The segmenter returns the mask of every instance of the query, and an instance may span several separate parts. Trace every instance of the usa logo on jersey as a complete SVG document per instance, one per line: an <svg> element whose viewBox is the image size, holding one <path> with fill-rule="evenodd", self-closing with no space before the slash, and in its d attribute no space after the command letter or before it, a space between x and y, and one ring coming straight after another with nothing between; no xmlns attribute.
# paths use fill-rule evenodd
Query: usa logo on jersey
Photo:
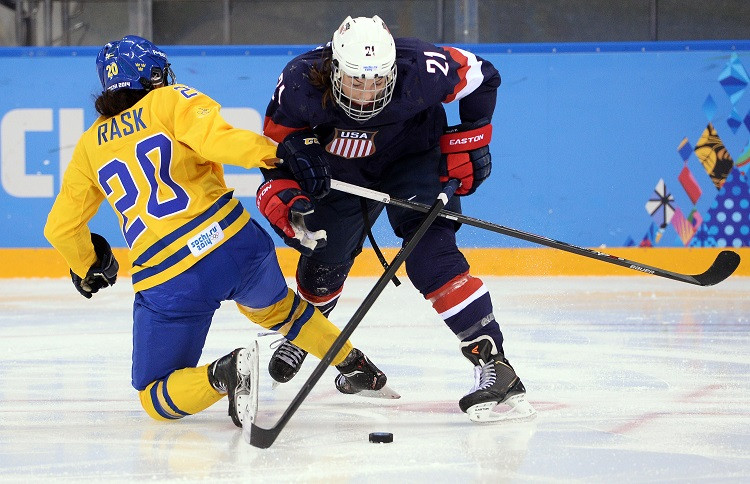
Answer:
<svg viewBox="0 0 750 484"><path fill-rule="evenodd" d="M336 128L334 137L330 143L326 146L326 150L330 153L345 158L359 158L372 155L376 151L373 139L377 132L364 131L344 130Z"/></svg>

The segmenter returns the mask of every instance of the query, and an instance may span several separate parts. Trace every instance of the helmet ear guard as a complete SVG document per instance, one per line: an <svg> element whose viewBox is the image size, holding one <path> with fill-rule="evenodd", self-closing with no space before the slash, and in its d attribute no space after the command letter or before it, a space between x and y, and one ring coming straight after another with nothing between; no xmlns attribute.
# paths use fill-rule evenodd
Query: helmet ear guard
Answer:
<svg viewBox="0 0 750 484"><path fill-rule="evenodd" d="M139 80L144 89L151 90L155 88L173 84L175 83L175 76L171 68L171 64L167 62L163 69L156 66L151 67L151 72L150 79L140 78Z"/></svg>
<svg viewBox="0 0 750 484"><path fill-rule="evenodd" d="M397 76L395 42L385 23L378 16L353 18L348 16L334 33L331 43L332 54L331 77L333 96L337 103L352 119L362 122L368 120L381 112L392 98ZM355 92L361 95L359 99L350 97L345 91L349 93Z"/></svg>

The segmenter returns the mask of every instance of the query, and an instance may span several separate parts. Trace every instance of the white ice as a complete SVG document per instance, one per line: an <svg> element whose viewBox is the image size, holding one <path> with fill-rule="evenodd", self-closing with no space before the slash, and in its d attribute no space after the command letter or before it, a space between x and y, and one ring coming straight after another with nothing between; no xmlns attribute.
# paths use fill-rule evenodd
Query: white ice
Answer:
<svg viewBox="0 0 750 484"><path fill-rule="evenodd" d="M226 415L226 399L200 414L174 422L152 422L141 409L130 379L132 287L127 279L85 301L66 279L0 280L0 481L128 481L205 480L229 482L597 482L749 482L750 471L750 278L734 277L712 288L701 288L655 277L628 277L482 278L494 297L495 315L504 330L506 354L527 387L529 400L539 412L536 420L525 424L472 424L460 411L456 402L472 386L472 367L459 353L457 340L406 279L400 288L390 284L354 333L352 341L389 375L389 384L403 396L400 400L378 400L338 394L333 385L335 370L329 369L269 449L249 447ZM206 363L251 340L262 330L245 320L230 302L217 313L200 362ZM273 389L267 373L261 371L259 425L272 427L318 361L308 357L301 373L291 382ZM332 321L342 327L373 285L375 278L354 278L349 281ZM370 444L368 432L393 432L392 444ZM260 337L262 367L267 363L273 337Z"/></svg>

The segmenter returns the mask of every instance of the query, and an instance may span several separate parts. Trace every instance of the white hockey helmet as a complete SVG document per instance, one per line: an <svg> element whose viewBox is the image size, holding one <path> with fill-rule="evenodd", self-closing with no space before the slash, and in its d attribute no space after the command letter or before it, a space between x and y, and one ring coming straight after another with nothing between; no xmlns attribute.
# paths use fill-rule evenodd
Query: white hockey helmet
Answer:
<svg viewBox="0 0 750 484"><path fill-rule="evenodd" d="M378 16L353 18L349 15L333 34L332 45L332 68L331 77L334 97L339 106L353 119L361 122L369 119L380 113L391 100L396 82L396 50L394 40L385 23Z"/></svg>

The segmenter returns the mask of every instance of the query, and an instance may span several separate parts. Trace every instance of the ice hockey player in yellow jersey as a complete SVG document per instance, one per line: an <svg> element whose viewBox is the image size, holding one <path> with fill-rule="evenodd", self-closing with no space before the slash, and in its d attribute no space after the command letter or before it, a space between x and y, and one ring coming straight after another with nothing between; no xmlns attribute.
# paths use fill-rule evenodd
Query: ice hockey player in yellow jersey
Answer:
<svg viewBox="0 0 750 484"><path fill-rule="evenodd" d="M257 376L257 344L237 349L211 363L196 368L214 315L223 300L233 300L245 316L262 327L277 331L321 359L340 332L321 312L289 289L279 267L272 239L249 215L224 182L222 163L251 168L277 166L307 175L306 181L319 187L331 187L327 165L302 154L278 160L276 144L257 133L232 127L220 116L220 105L208 96L188 86L174 83L174 75L165 53L145 38L129 35L105 45L97 56L96 66L103 90L94 103L100 116L80 138L45 226L45 236L67 261L75 288L86 298L116 282L119 266L105 237L91 232L87 225L105 200L114 208L128 251L134 291L132 383L146 412L157 420L173 420L202 411L228 394L230 415L237 426L253 418L252 397ZM356 389L378 390L386 384L386 376L348 342L332 361ZM287 224L288 231L302 242L313 237L317 244L322 234L311 234L296 222L293 213L313 210L310 198L297 184L293 199L272 198L266 201Z"/></svg>

